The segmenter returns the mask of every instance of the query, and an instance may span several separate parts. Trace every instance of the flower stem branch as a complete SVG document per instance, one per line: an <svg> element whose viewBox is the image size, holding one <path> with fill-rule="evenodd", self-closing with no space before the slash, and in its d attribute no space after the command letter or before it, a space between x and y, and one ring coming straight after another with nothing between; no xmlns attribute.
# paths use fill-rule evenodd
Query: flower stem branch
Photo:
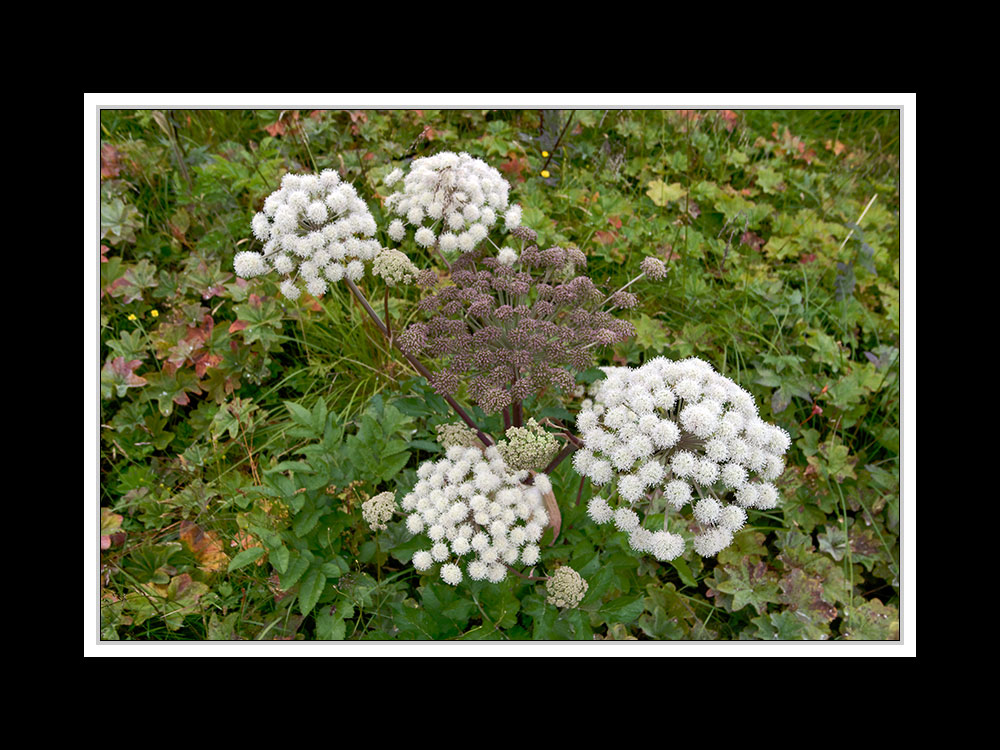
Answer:
<svg viewBox="0 0 1000 750"><path fill-rule="evenodd" d="M539 577L527 575L519 571L510 565L506 565L507 569L523 579L527 580L538 581L545 581L550 580L548 576Z"/></svg>
<svg viewBox="0 0 1000 750"><path fill-rule="evenodd" d="M396 349L417 372L430 382L432 378L432 374L426 366L400 349L398 342L392 339L391 333L386 325L379 317L358 287L348 278L344 278L345 283L390 344ZM488 447L494 444L493 440L481 430L464 409L449 395L442 396L461 419L472 429L476 432L477 436L484 446Z"/></svg>
<svg viewBox="0 0 1000 750"><path fill-rule="evenodd" d="M568 442L564 447L541 472L548 475L568 456L576 450L578 446L572 442Z"/></svg>

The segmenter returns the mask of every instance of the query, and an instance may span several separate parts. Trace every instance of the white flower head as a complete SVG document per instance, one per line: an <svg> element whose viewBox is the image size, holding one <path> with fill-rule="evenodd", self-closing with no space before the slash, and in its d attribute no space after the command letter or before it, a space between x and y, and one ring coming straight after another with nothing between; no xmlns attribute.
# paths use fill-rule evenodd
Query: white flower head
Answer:
<svg viewBox="0 0 1000 750"><path fill-rule="evenodd" d="M463 574L460 568L454 564L450 563L442 566L440 571L440 575L443 581L453 586L457 586L463 579Z"/></svg>
<svg viewBox="0 0 1000 750"><path fill-rule="evenodd" d="M701 528L694 547L699 554L713 555L731 543L733 533L746 525L746 508L764 510L776 507L781 499L773 482L781 475L791 440L787 432L760 419L752 396L737 384L715 371L709 363L693 357L679 362L655 356L640 367L604 367L605 378L592 383L588 391L592 400L582 405L577 421L583 444L573 462L574 469L597 486L610 485L612 493L592 500L587 513L596 524L613 520L619 529L630 533L630 543L634 550L650 553L659 560L669 560L684 552L683 539L666 531L660 536L639 532L644 514L662 511L665 500L669 512L681 511L694 500L692 511Z"/></svg>
<svg viewBox="0 0 1000 750"><path fill-rule="evenodd" d="M507 565L514 565L520 559L524 565L533 565L538 559L537 543L549 521L542 498L542 492L552 486L545 474L535 474L534 486L523 483L529 476L528 471L516 471L508 467L495 445L485 451L459 442L447 446L444 458L422 463L417 470L417 483L404 498L404 507L409 513L405 524L411 533L425 533L431 542L430 548L419 553L419 570L426 570L432 563L443 563L439 574L446 583L457 586L463 579L463 570L472 580L503 581L506 576ZM414 554L414 566L418 566L418 557Z"/></svg>
<svg viewBox="0 0 1000 750"><path fill-rule="evenodd" d="M347 264L347 277L356 281L364 275L363 261L374 259L378 251L378 242L372 239L377 226L367 206L350 184L341 182L336 172L327 170L318 175L285 175L280 189L265 199L263 210L254 216L251 222L252 235L264 244L263 252L241 251L234 259L234 271L242 278L261 276L273 270L284 277L280 286L282 294L293 301L302 293L296 279L300 276L308 291L316 297L326 292L327 280L336 282L344 277L343 263ZM330 260L336 261L339 270L330 270Z"/></svg>
<svg viewBox="0 0 1000 750"><path fill-rule="evenodd" d="M468 253L486 238L489 226L495 223L498 212L508 212L510 185L496 169L466 153L443 152L433 156L414 159L405 177L399 168L390 173L384 182L388 187L402 180L402 188L388 197L385 203L388 209L415 232L415 241L425 248L437 243L440 250L448 252L457 248ZM400 225L394 222L390 227L390 236L397 241L401 240ZM517 226L507 221L508 230Z"/></svg>
<svg viewBox="0 0 1000 750"><path fill-rule="evenodd" d="M614 515L614 512L605 499L599 496L595 496L589 501L587 512L590 518L597 524L604 524L610 521Z"/></svg>
<svg viewBox="0 0 1000 750"><path fill-rule="evenodd" d="M385 530L388 522L394 514L396 509L396 498L394 492L389 491L381 493L364 502L362 506L363 518L372 530Z"/></svg>

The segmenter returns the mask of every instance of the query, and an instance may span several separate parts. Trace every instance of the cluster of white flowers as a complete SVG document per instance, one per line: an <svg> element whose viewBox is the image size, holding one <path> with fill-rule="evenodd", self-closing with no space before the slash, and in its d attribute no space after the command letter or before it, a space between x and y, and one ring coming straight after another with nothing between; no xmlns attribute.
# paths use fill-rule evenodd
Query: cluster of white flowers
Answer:
<svg viewBox="0 0 1000 750"><path fill-rule="evenodd" d="M457 422L440 424L436 427L437 441L443 448L447 449L454 445L458 445L464 447L477 447L481 446L477 433L462 422Z"/></svg>
<svg viewBox="0 0 1000 750"><path fill-rule="evenodd" d="M433 156L419 158L413 161L403 181L403 189L388 196L385 203L388 209L398 217L389 224L388 235L396 242L403 241L408 226L415 229L414 240L424 248L436 244L444 252L459 250L468 253L478 246L501 216L508 231L521 224L521 207L516 205L508 207L510 185L496 169L466 153L443 152ZM385 180L386 185L395 184L402 176L401 170L395 168Z"/></svg>
<svg viewBox="0 0 1000 750"><path fill-rule="evenodd" d="M546 583L547 596L546 602L564 609L573 609L581 602L589 588L587 581L581 577L579 573L569 566L561 566L555 570Z"/></svg>
<svg viewBox="0 0 1000 750"><path fill-rule="evenodd" d="M700 530L693 541L696 553L710 557L728 546L747 518L745 508L772 509L778 504L779 493L773 482L784 470L783 456L791 445L787 431L761 420L751 394L698 358L676 362L658 356L639 368L605 367L606 379L595 382L576 419L585 446L574 454L574 469L599 486L610 485L622 502L615 508L603 497L593 497L587 511L596 524L614 522L617 528L630 534L631 547L665 561L684 553L684 538L666 531L651 532L643 527L635 508L644 506L650 492L660 487L667 503L678 511L690 502ZM723 499L731 493L735 502L727 505Z"/></svg>
<svg viewBox="0 0 1000 750"><path fill-rule="evenodd" d="M523 427L512 426L505 431L506 440L502 440L496 445L508 466L515 469L541 470L559 449L559 444L554 435L548 432L531 417Z"/></svg>
<svg viewBox="0 0 1000 750"><path fill-rule="evenodd" d="M457 585L463 580L463 557L472 556L465 564L465 571L471 579L499 583L505 579L508 565L535 565L540 559L538 543L549 520L542 496L552 489L547 475L535 474L533 486L524 484L530 473L526 471L511 471L494 445L482 452L479 448L454 445L447 449L445 458L421 464L417 471L418 483L402 500L402 508L409 513L406 524L411 534L425 533L432 543L431 548L416 552L413 557L414 567L420 571L427 571L435 564L440 564L439 576L448 584Z"/></svg>
<svg viewBox="0 0 1000 750"><path fill-rule="evenodd" d="M395 286L399 284L408 284L413 283L420 271L412 262L407 255L396 249L383 248L379 254L375 257L372 268L373 275L382 277L388 286Z"/></svg>
<svg viewBox="0 0 1000 750"><path fill-rule="evenodd" d="M394 491L387 491L379 494L362 503L362 514L365 521L373 531L386 529L388 521L392 519L396 509L396 499Z"/></svg>
<svg viewBox="0 0 1000 750"><path fill-rule="evenodd" d="M308 292L314 296L322 295L328 289L328 281L337 282L346 277L357 282L364 274L364 262L374 259L382 249L379 242L372 238L378 228L366 204L349 183L342 182L335 170L325 170L320 174L299 175L285 174L279 189L265 200L263 210L254 216L251 225L254 236L263 244L262 252L244 251L237 253L234 260L234 269L240 278L252 278L274 270L286 277L281 286L282 293L290 299L295 299L302 293L297 281L303 282Z"/></svg>

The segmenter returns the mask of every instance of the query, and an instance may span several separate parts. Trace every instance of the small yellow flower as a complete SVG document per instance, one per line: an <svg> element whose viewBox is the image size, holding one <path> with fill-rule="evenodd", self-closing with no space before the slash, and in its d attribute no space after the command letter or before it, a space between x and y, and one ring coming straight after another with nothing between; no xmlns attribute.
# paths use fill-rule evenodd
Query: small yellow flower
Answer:
<svg viewBox="0 0 1000 750"><path fill-rule="evenodd" d="M130 313L127 317L128 321L133 321L137 320L137 316L134 314Z"/></svg>
<svg viewBox="0 0 1000 750"><path fill-rule="evenodd" d="M549 178L550 174L548 170L542 170L540 173L541 177L545 178Z"/></svg>
<svg viewBox="0 0 1000 750"><path fill-rule="evenodd" d="M547 158L549 156L549 152L545 151L543 151L542 150L541 155L543 158Z"/></svg>
<svg viewBox="0 0 1000 750"><path fill-rule="evenodd" d="M154 309L150 312L151 317L156 318L159 314L158 310Z"/></svg>

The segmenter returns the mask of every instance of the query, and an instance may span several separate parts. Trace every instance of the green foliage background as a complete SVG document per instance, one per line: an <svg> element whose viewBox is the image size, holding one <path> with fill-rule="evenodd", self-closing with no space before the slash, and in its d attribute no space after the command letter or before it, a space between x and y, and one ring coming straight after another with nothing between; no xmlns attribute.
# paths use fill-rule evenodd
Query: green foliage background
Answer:
<svg viewBox="0 0 1000 750"><path fill-rule="evenodd" d="M895 110L773 111L142 111L101 111L100 391L101 635L102 639L513 639L895 639L899 637L900 391L899 113ZM714 560L688 555L666 566L635 558L623 535L588 522L584 510L589 493L566 461L552 477L563 514L563 532L542 554L546 570L569 563L591 586L579 608L562 612L546 604L542 585L511 576L500 586L465 581L457 590L407 564L423 540L411 539L399 517L376 536L361 522L361 502L383 490L409 491L419 462L435 456L434 426L453 419L445 403L388 354L378 333L342 288L292 303L279 295L273 278L244 282L231 273L234 252L251 246L250 219L285 173L335 168L358 188L383 226L378 194L381 177L407 160L442 150L465 151L504 171L541 246L574 244L587 253L591 277L615 289L632 276L643 256L659 256L671 269L666 281L639 287L635 340L606 353L605 364L639 364L648 356L701 357L756 394L764 419L787 428L793 437L778 510L751 513L749 526ZM397 327L411 319L418 290L396 290L388 305ZM577 408L569 395L531 404L527 413L570 418ZM432 261L409 245L418 266ZM501 425L476 414L496 435Z"/></svg>

